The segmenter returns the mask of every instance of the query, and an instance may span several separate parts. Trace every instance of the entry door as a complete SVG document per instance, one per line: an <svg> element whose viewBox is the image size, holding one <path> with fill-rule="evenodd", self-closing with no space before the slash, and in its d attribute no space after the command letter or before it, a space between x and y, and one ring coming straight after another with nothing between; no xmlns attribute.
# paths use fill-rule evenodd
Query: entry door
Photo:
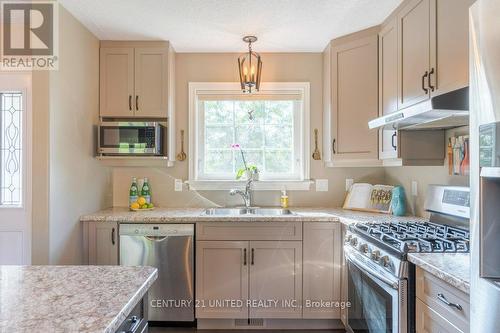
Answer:
<svg viewBox="0 0 500 333"><path fill-rule="evenodd" d="M9 74L1 73L0 78L0 265L10 264L23 265L31 264L31 127L31 73L15 73Z"/></svg>

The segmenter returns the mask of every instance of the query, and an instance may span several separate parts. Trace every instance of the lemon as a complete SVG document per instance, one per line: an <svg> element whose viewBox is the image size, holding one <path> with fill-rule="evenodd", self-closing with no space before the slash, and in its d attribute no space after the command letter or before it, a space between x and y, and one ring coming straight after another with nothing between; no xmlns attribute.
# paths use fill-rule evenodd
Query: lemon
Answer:
<svg viewBox="0 0 500 333"><path fill-rule="evenodd" d="M137 201L137 203L141 206L145 205L146 203L146 199L143 197L139 197Z"/></svg>
<svg viewBox="0 0 500 333"><path fill-rule="evenodd" d="M139 209L140 207L140 205L136 202L135 202L131 204L130 207L132 209Z"/></svg>

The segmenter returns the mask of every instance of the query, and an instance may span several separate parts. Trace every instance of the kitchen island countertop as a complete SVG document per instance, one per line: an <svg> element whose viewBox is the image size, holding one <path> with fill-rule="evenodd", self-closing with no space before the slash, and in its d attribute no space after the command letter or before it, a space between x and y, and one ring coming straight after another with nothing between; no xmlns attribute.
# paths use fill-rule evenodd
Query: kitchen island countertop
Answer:
<svg viewBox="0 0 500 333"><path fill-rule="evenodd" d="M0 266L0 332L115 332L128 315L144 296L157 277L157 269L149 267L93 266Z"/></svg>

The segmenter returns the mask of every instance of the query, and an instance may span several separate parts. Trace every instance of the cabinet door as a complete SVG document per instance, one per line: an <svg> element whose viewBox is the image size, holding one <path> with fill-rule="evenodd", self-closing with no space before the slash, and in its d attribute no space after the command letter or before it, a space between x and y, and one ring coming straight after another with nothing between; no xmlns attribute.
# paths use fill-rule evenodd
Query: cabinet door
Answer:
<svg viewBox="0 0 500 333"><path fill-rule="evenodd" d="M303 318L308 319L340 319L340 307L319 307L316 302L325 301L341 301L342 247L341 223L328 223L316 222L314 223L304 223L303 246Z"/></svg>
<svg viewBox="0 0 500 333"><path fill-rule="evenodd" d="M245 304L248 298L248 269L249 265L248 248L248 242L244 241L196 241L196 297L198 301L196 309L196 318L218 318L241 319L248 318L248 309ZM226 300L241 301L242 307L229 304L221 304L217 302Z"/></svg>
<svg viewBox="0 0 500 333"><path fill-rule="evenodd" d="M392 130L381 129L379 135L379 157L381 160L388 159L393 159L398 158L398 131Z"/></svg>
<svg viewBox="0 0 500 333"><path fill-rule="evenodd" d="M250 269L249 298L255 302L272 300L276 302L268 307L258 306L251 306L249 312L251 318L301 318L302 314L301 306L302 298L302 242L298 241L250 241Z"/></svg>
<svg viewBox="0 0 500 333"><path fill-rule="evenodd" d="M398 56L397 19L395 18L384 25L379 34L379 111L381 116L393 113L397 111L398 89Z"/></svg>
<svg viewBox="0 0 500 333"><path fill-rule="evenodd" d="M434 72L431 78L431 85L436 88L431 94L438 95L470 85L468 76L469 66L468 35L469 37L468 13L469 8L476 0L433 0L431 3L431 30L430 34L431 38L431 72L434 68Z"/></svg>
<svg viewBox="0 0 500 333"><path fill-rule="evenodd" d="M378 160L378 131L369 129L367 123L378 116L378 42L377 34L336 46L332 50L332 115L331 119L332 133L332 143L333 161Z"/></svg>
<svg viewBox="0 0 500 333"><path fill-rule="evenodd" d="M88 245L88 263L91 265L118 265L118 224L110 222L88 222L88 229L87 233Z"/></svg>
<svg viewBox="0 0 500 333"><path fill-rule="evenodd" d="M400 57L398 74L399 78L399 109L402 109L425 100L429 98L430 94L428 87L428 78L430 67L430 0L410 0L398 15L398 37L399 43L398 48Z"/></svg>
<svg viewBox="0 0 500 333"><path fill-rule="evenodd" d="M134 114L134 48L100 48L100 117L132 117Z"/></svg>
<svg viewBox="0 0 500 333"><path fill-rule="evenodd" d="M167 118L168 104L168 49L164 48L136 48L135 51L135 117L154 117Z"/></svg>
<svg viewBox="0 0 500 333"><path fill-rule="evenodd" d="M451 323L437 313L424 303L418 298L416 300L416 333L433 333L437 332L442 333L462 333L462 331L460 330Z"/></svg>

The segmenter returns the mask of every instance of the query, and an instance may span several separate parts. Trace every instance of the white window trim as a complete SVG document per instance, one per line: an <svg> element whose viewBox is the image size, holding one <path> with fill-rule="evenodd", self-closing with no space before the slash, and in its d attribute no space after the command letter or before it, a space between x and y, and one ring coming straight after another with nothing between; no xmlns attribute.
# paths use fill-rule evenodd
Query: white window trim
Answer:
<svg viewBox="0 0 500 333"><path fill-rule="evenodd" d="M197 95L202 91L204 95L212 91L214 94L227 93L241 94L241 88L239 83L233 82L189 82L189 179L187 182L191 190L227 190L244 186L245 181L219 180L198 180L196 172L196 164L199 156L197 144L199 131ZM282 181L264 180L256 182L253 186L255 190L280 190L284 188L288 190L309 190L311 185L310 174L310 82L268 82L261 84L260 92L254 94L267 94L278 91L281 93L288 91L295 93L299 90L303 97L302 127L300 137L303 174L303 180L291 181Z"/></svg>

